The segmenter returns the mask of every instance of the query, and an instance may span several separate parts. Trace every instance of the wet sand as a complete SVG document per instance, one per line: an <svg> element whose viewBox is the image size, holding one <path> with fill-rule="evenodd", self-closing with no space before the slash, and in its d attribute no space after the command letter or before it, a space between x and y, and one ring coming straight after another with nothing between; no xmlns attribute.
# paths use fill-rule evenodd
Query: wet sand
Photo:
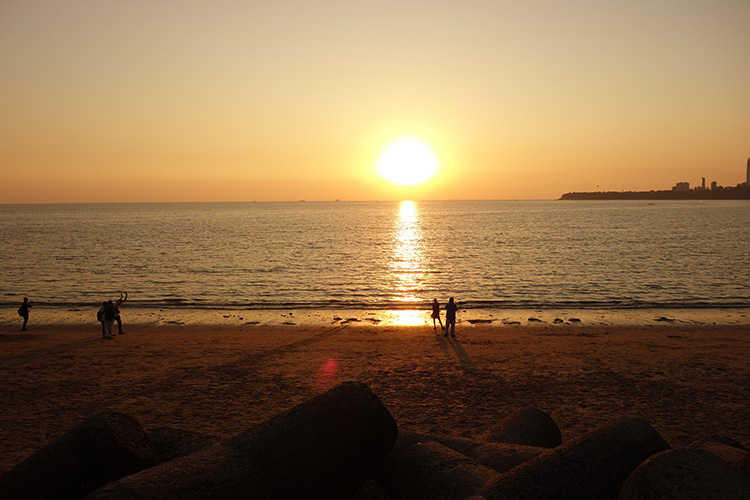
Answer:
<svg viewBox="0 0 750 500"><path fill-rule="evenodd" d="M12 320L0 322L0 474L87 416L105 410L123 411L137 418L147 430L167 426L227 437L265 420L345 380L365 381L387 406L403 430L473 438L522 405L533 405L551 414L567 440L622 415L645 417L672 446L685 445L706 434L724 434L750 446L750 330L746 324L694 324L669 318L640 325L618 325L544 321L514 324L510 321L460 322L456 340L436 335L431 325L401 326L366 320L286 324L257 324L245 318L230 318L233 324L126 323L126 334L104 341L97 324L35 324L25 333Z"/></svg>

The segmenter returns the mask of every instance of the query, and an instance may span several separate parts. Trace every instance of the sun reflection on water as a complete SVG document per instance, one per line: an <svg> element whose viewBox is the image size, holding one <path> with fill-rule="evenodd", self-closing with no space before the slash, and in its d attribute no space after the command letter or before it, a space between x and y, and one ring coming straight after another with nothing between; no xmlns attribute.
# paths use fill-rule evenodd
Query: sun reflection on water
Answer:
<svg viewBox="0 0 750 500"><path fill-rule="evenodd" d="M406 304L414 303L415 308L420 308L422 299L419 294L423 287L425 266L424 245L419 222L419 214L417 204L412 201L403 201L400 205L398 214L394 226L393 247L390 260L390 272L393 279L393 291L392 300ZM392 323L402 325L419 325L425 323L424 313L420 311L400 311L393 311Z"/></svg>
<svg viewBox="0 0 750 500"><path fill-rule="evenodd" d="M384 320L385 324L397 326L419 326L428 324L428 312L421 310L392 310L384 313Z"/></svg>

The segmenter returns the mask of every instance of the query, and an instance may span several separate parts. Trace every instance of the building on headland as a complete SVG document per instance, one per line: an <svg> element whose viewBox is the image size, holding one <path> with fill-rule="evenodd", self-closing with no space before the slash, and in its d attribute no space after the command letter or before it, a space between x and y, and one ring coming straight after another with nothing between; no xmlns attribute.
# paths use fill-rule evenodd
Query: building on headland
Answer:
<svg viewBox="0 0 750 500"><path fill-rule="evenodd" d="M570 192L562 195L560 200L644 200L675 199L679 200L692 199L741 199L750 200L750 157L747 162L746 180L733 187L726 187L718 185L716 181L711 182L710 189L706 189L706 178L702 177L700 186L691 189L689 182L678 182L669 190L633 191L622 191Z"/></svg>

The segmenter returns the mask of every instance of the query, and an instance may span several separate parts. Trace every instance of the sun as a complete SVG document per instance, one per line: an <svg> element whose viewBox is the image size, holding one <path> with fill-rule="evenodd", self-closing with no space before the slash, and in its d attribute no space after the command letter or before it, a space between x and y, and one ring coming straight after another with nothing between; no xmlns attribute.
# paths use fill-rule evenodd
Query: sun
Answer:
<svg viewBox="0 0 750 500"><path fill-rule="evenodd" d="M420 139L409 137L402 137L389 142L383 149L376 162L376 171L381 177L390 182L398 185L409 186L420 184L430 179L438 172L439 164L438 158L431 147Z"/></svg>

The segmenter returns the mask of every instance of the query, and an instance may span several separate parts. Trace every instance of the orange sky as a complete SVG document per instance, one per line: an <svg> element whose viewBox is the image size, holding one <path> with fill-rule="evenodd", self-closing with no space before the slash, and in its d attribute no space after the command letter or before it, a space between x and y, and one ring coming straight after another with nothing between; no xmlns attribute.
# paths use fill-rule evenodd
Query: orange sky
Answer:
<svg viewBox="0 0 750 500"><path fill-rule="evenodd" d="M702 176L729 187L745 180L745 165L750 152L750 3L746 0L570 1L390 1L234 1L128 2L4 0L0 5L0 58L3 119L0 123L0 203L55 202L434 199L553 199L570 190L667 190L679 180L698 185ZM418 187L395 187L376 177L373 164L386 142L403 135L418 136L432 145L441 161L440 174Z"/></svg>

